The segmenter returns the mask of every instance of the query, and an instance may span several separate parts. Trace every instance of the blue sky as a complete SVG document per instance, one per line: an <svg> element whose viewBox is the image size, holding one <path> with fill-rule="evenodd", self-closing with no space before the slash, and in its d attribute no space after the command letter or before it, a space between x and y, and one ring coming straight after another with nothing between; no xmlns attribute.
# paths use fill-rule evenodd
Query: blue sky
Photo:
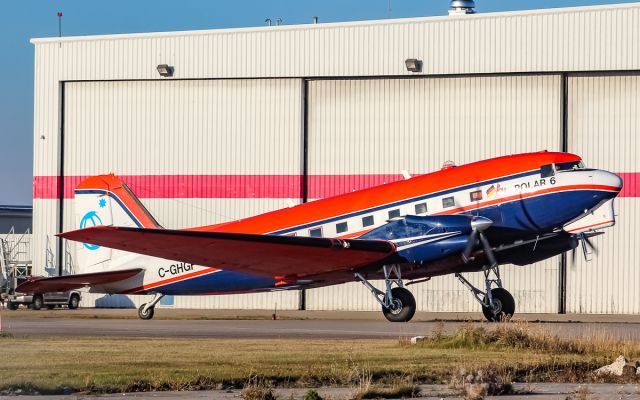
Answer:
<svg viewBox="0 0 640 400"><path fill-rule="evenodd" d="M57 10L63 12L63 36L82 35L243 27L264 25L264 18L283 18L285 24L310 23L313 16L318 16L321 23L386 18L388 13L388 0L239 0L232 1L198 0L113 0L107 1L85 0L3 0L2 5L3 16L0 31L0 204L31 204L32 191L33 47L29 42L29 38L58 36ZM580 0L476 0L477 12L484 12L619 3L626 1ZM446 14L449 0L391 0L391 17L396 18Z"/></svg>

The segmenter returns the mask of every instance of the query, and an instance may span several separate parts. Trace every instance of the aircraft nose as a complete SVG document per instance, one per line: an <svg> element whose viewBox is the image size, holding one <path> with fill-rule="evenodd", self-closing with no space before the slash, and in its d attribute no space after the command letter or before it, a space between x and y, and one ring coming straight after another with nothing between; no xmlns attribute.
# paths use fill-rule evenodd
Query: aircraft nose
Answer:
<svg viewBox="0 0 640 400"><path fill-rule="evenodd" d="M608 171L602 170L598 170L596 174L594 174L593 179L593 183L597 185L601 185L610 187L616 189L616 192L620 192L623 186L623 182L622 178L615 174Z"/></svg>

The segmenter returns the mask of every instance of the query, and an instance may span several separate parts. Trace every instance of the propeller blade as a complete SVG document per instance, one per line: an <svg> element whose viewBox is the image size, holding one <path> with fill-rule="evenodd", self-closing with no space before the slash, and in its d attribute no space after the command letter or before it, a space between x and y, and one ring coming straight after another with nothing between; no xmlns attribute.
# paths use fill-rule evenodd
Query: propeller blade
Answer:
<svg viewBox="0 0 640 400"><path fill-rule="evenodd" d="M470 259L469 258L474 247L476 243L478 232L477 230L472 230L468 240L467 245L462 255L464 260L466 264Z"/></svg>
<svg viewBox="0 0 640 400"><path fill-rule="evenodd" d="M598 255L598 251L597 248L592 242L587 235L583 235L583 239L584 241L593 252L596 255Z"/></svg>
<svg viewBox="0 0 640 400"><path fill-rule="evenodd" d="M486 238L486 237L480 230L479 234L481 243L482 243L485 254L491 264L491 266L493 266L497 265L497 261L494 254L490 244Z"/></svg>
<svg viewBox="0 0 640 400"><path fill-rule="evenodd" d="M571 265L572 269L575 269L576 265L576 247L574 247L571 251Z"/></svg>

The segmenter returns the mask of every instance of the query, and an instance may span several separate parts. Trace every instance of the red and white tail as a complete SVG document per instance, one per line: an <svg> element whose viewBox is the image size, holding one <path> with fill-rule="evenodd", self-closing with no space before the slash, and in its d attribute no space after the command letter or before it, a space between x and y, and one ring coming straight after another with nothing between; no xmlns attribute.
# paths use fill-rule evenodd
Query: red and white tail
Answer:
<svg viewBox="0 0 640 400"><path fill-rule="evenodd" d="M111 226L131 227L160 228L158 223L131 190L116 175L110 174L90 177L79 184L75 190L74 207L76 228L81 229L100 225ZM120 268L123 260L114 263L115 259L126 257L128 253L112 250L108 248L86 243L78 243L76 249L76 264L78 273L97 272Z"/></svg>

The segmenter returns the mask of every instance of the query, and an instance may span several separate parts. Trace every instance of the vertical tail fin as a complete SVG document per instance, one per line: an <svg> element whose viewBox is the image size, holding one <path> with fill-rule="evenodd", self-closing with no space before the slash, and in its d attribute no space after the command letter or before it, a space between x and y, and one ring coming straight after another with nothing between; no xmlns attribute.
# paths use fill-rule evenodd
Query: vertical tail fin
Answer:
<svg viewBox="0 0 640 400"><path fill-rule="evenodd" d="M79 184L75 189L74 206L76 227L81 229L99 225L131 227L159 228L161 227L132 191L116 175L111 174L90 177ZM77 272L95 272L108 269L113 256L117 251L99 246L86 243L78 243L76 250Z"/></svg>

